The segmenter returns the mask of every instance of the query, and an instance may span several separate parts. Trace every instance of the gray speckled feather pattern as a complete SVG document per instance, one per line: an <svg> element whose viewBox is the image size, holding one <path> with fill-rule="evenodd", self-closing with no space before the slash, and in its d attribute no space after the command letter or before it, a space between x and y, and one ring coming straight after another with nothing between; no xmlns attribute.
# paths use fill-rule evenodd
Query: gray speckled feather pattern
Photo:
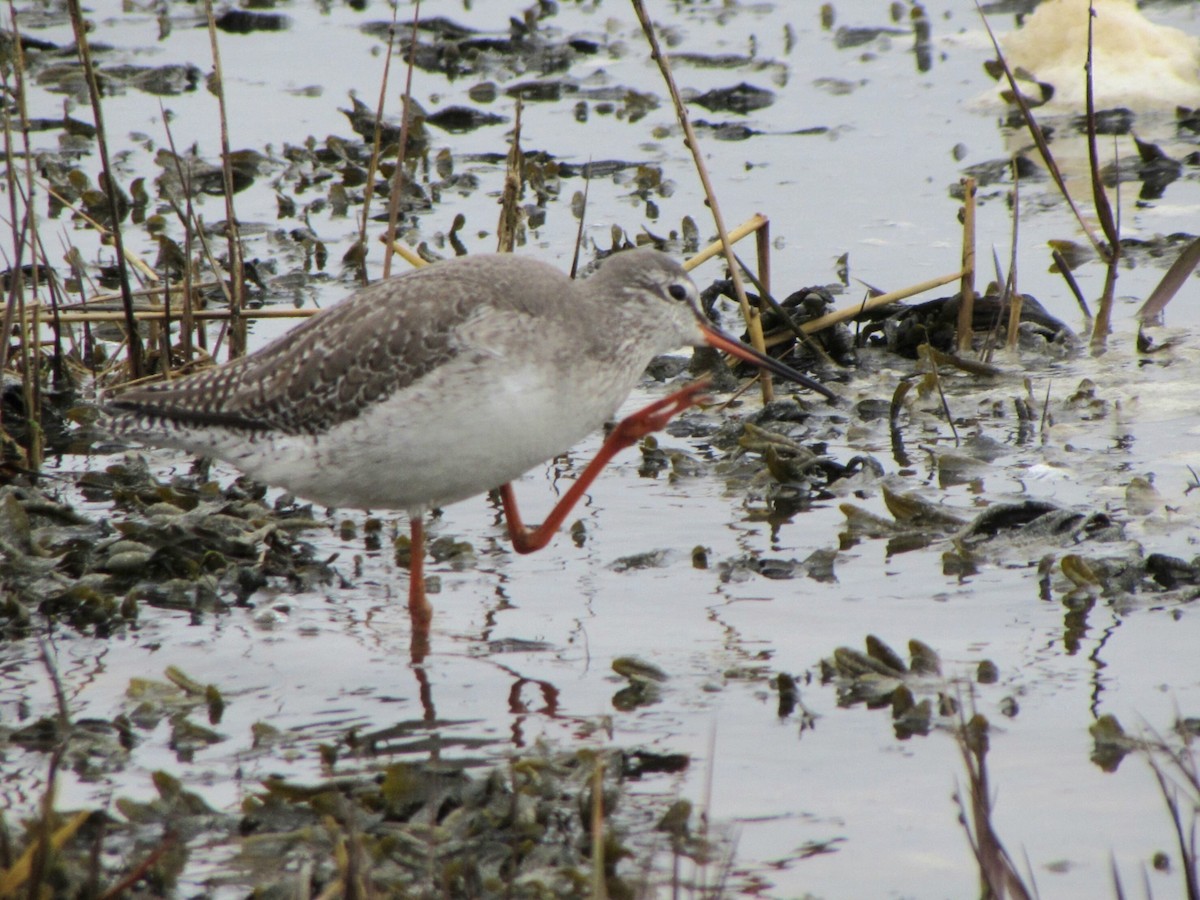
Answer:
<svg viewBox="0 0 1200 900"><path fill-rule="evenodd" d="M588 279L574 282L554 267L516 255L473 256L446 261L373 284L311 318L251 356L173 381L121 392L108 400L109 418L100 425L114 435L225 458L251 475L328 504L410 509L449 503L497 486L571 446L614 413L654 354L704 341L690 305L696 298L695 287L678 264L655 250L637 250L613 255ZM480 440L462 418L481 418L488 452L467 445Z"/></svg>
<svg viewBox="0 0 1200 900"><path fill-rule="evenodd" d="M338 305L315 315L251 356L174 381L123 392L108 403L115 410L196 425L291 434L319 434L334 425L358 416L363 410L447 362L462 348L455 347L454 333L484 296L491 306L520 308L531 296L517 281L534 266L561 277L558 271L529 259L500 259L484 269L484 257L473 257L425 268L363 288ZM137 430L130 421L125 430L117 419L115 432Z"/></svg>

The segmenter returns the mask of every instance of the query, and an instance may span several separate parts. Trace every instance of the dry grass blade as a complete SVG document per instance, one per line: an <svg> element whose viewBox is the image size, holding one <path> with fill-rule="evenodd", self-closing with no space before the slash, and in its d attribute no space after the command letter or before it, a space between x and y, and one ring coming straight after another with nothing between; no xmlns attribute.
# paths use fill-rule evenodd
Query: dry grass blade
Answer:
<svg viewBox="0 0 1200 900"><path fill-rule="evenodd" d="M1171 266L1139 310L1136 316L1143 322L1157 319L1200 263L1200 238L1196 238L1188 245Z"/></svg>
<svg viewBox="0 0 1200 900"><path fill-rule="evenodd" d="M184 228L183 304L180 333L182 354L185 366L195 361L192 334L195 329L196 343L203 349L207 350L207 335L203 328L198 326L194 317L194 296L195 280L191 261L193 240L198 235L203 248L208 252L208 244L203 235L192 201L192 185L190 171L185 170L176 146L166 110L160 101L159 108L176 175L183 190L184 206L180 208L178 201L168 193L167 200ZM164 284L164 313L170 309L170 287ZM223 280L218 279L222 290L228 298L228 291ZM214 271L220 271L214 266Z"/></svg>
<svg viewBox="0 0 1200 900"><path fill-rule="evenodd" d="M163 856L177 845L178 839L174 833L168 832L154 849L149 852L142 861L119 882L108 889L100 895L99 900L117 900L135 888L139 881L143 880Z"/></svg>
<svg viewBox="0 0 1200 900"><path fill-rule="evenodd" d="M1196 839L1197 816L1195 798L1188 798L1187 806L1192 809L1192 822L1190 828L1185 826L1178 789L1168 778L1154 757L1147 755L1148 762L1155 776L1169 812L1176 837L1188 900L1200 900L1200 875L1197 864L1198 854ZM1180 761L1170 754L1177 764L1182 768Z"/></svg>
<svg viewBox="0 0 1200 900"><path fill-rule="evenodd" d="M1114 265L1120 252L1119 237L1119 224L1115 216L1102 181L1096 141L1096 123L1094 99L1093 56L1093 28L1096 15L1094 3L1090 0L1088 12L1088 30L1087 53L1085 66L1086 118L1090 173L1093 193L1093 201L1097 216L1112 251L1109 262Z"/></svg>
<svg viewBox="0 0 1200 900"><path fill-rule="evenodd" d="M1063 177L1052 155L1045 137L1020 89L986 17L977 0L976 8L979 13L996 52L1000 63L1011 90L1037 148L1055 183L1081 227L1101 257L1107 260L1109 256L1109 248L1098 239L1069 194Z"/></svg>
<svg viewBox="0 0 1200 900"><path fill-rule="evenodd" d="M30 844L12 865L0 872L0 897L8 897L15 896L17 890L32 878L35 856L43 849L41 843ZM90 810L81 810L74 814L52 832L49 839L49 847L55 851L61 849L75 834L91 815Z"/></svg>
<svg viewBox="0 0 1200 900"><path fill-rule="evenodd" d="M1126 896L1121 881L1115 858L1110 856L1110 868L1113 885L1114 897L1118 900L1125 900Z"/></svg>
<svg viewBox="0 0 1200 900"><path fill-rule="evenodd" d="M967 722L960 723L956 733L963 761L967 771L970 794L970 809L969 816L960 794L956 794L960 809L961 818L978 865L984 896L1017 900L1030 900L1038 894L1026 887L992 825L991 818L991 798L986 761L989 723L982 715L976 714Z"/></svg>
<svg viewBox="0 0 1200 900"><path fill-rule="evenodd" d="M1071 270L1069 262L1059 249L1052 249L1052 258L1059 271L1075 298L1084 316L1090 321L1093 317L1088 304Z"/></svg>
<svg viewBox="0 0 1200 900"><path fill-rule="evenodd" d="M1087 59L1085 69L1087 131L1089 153L1089 168L1092 186L1094 206L1109 244L1110 253L1102 254L1107 267L1104 291L1101 297L1091 339L1091 345L1094 352L1102 350L1109 332L1118 271L1117 267L1121 253L1119 235L1119 179L1117 185L1118 214L1115 216L1100 175L1100 166L1096 144L1096 126L1093 87L1093 27L1096 14L1093 1L1089 0Z"/></svg>

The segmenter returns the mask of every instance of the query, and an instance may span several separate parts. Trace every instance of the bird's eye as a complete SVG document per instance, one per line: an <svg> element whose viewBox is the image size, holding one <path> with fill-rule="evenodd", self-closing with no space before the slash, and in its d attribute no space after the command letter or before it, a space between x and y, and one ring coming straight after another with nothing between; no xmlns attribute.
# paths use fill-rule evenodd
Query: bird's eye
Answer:
<svg viewBox="0 0 1200 900"><path fill-rule="evenodd" d="M681 301L687 299L688 295L688 291L684 285L676 283L671 285L668 289L668 293L674 300Z"/></svg>

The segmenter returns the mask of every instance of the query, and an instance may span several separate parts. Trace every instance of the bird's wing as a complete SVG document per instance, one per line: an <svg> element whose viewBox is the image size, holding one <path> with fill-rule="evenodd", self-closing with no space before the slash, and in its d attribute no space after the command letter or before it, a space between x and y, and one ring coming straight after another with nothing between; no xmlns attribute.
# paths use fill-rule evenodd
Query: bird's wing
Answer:
<svg viewBox="0 0 1200 900"><path fill-rule="evenodd" d="M460 277L450 299L440 303L430 296L422 270L364 288L339 304L307 320L255 354L169 382L128 390L110 398L107 405L114 413L154 417L190 424L253 430L270 429L294 434L318 432L357 415L361 408L415 382L459 353L454 340L457 325L469 316L482 286Z"/></svg>

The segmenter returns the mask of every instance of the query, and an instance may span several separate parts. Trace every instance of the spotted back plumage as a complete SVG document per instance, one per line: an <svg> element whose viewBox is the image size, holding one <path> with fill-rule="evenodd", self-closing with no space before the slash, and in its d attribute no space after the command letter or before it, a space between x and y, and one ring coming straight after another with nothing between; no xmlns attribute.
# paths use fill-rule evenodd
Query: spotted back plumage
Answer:
<svg viewBox="0 0 1200 900"><path fill-rule="evenodd" d="M425 268L365 287L336 306L317 314L253 355L170 382L125 391L109 399L110 432L143 436L154 420L189 427L213 427L250 432L267 431L288 435L319 434L360 414L363 409L412 384L464 351L455 331L485 302L491 307L525 311L541 299L539 314L546 315L562 304L571 282L553 267L522 257L470 257Z"/></svg>

